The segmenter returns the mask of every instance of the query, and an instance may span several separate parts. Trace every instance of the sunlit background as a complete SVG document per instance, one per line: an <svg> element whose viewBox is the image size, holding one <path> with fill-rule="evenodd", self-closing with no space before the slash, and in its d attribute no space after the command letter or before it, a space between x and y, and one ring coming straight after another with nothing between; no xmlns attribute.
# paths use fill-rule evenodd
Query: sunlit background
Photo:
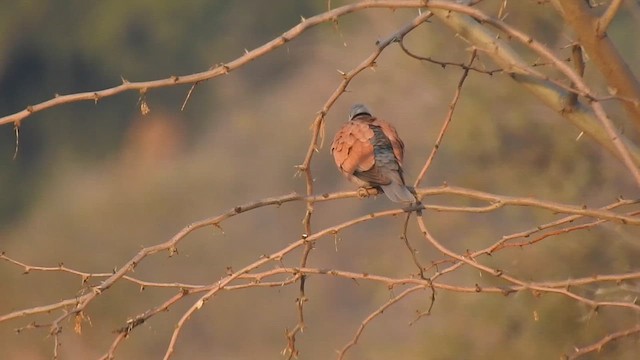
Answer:
<svg viewBox="0 0 640 360"><path fill-rule="evenodd" d="M30 116L21 125L16 159L14 127L0 126L0 251L29 265L65 266L87 272L109 272L125 263L143 247L163 242L191 222L261 198L305 191L304 178L294 176L309 146L312 120L342 79L338 71L350 71L375 50L375 42L394 33L417 14L417 10L365 10L316 27L286 45L232 73L198 85L180 112L190 86L151 90L144 97L151 111L146 117L140 113L140 94L132 91L94 102L67 104ZM105 89L123 82L158 79L198 72L238 57L327 8L327 1L57 1L3 1L0 14L0 116L8 115L59 94ZM597 207L638 194L630 176L620 163L579 132L504 75L469 74L450 129L424 183L430 185L450 184L491 192ZM639 320L620 310L594 311L560 296L466 294L439 292L432 315L409 325L429 304L429 290L403 300L372 323L349 354L352 359L551 359ZM366 102L375 114L394 123L406 145L405 165L408 182L413 182L434 143L462 70L421 62L405 55L397 45L390 45L378 60L377 66L358 75L327 116L325 143L311 164L317 193L354 189L336 170L327 145L353 102ZM175 359L279 359L286 345L285 330L295 327L297 286L222 292L190 319L177 343ZM134 274L144 280L208 284L224 276L227 267L239 268L300 238L304 203L259 209L191 235L181 243L177 257L162 253L146 259ZM484 261L529 281L562 280L573 277L638 270L640 246L636 229L610 224L597 229L559 236L523 249L510 249ZM297 339L302 359L329 359L350 340L363 319L393 295L383 285L312 276L307 284L306 329ZM416 271L401 239L402 218L386 218L368 222L318 242L308 265L400 277ZM73 332L73 322L63 323L61 359L90 359L103 355L126 320L164 301L176 291L148 288L142 292L132 283L120 282L88 307L81 335ZM556 218L551 213L526 209L509 209L487 214L427 213L427 222L438 239L460 253L485 247L505 234L529 229ZM81 279L68 274L33 272L24 276L23 268L0 261L0 314L70 298L82 291ZM162 358L176 321L197 298L189 298L134 330L116 352L118 359ZM567 57L572 32L562 27L554 8L531 1L512 1L507 20ZM14 332L32 321L47 323L60 313L0 322L0 359L51 359L53 344L46 328ZM463 62L469 58L468 45L435 19L412 32L404 42L414 52L444 61ZM317 203L312 224L315 231L366 213L395 206L385 198ZM621 11L609 33L637 75L640 56L636 34L640 17L628 7ZM461 270L445 278L450 284L501 284L472 270ZM605 349L608 358L635 359L640 348L635 338ZM421 239L411 221L409 235L425 263L444 258ZM615 123L632 139L637 135L615 103L607 104ZM630 297L614 285L592 289L601 299ZM586 77L593 84L602 84L599 73L588 66ZM500 1L488 0L480 4L487 12L496 13ZM482 53L477 67L496 68ZM452 203L448 198L432 198L425 202ZM299 253L284 261L297 266ZM526 53L531 64L539 59Z"/></svg>

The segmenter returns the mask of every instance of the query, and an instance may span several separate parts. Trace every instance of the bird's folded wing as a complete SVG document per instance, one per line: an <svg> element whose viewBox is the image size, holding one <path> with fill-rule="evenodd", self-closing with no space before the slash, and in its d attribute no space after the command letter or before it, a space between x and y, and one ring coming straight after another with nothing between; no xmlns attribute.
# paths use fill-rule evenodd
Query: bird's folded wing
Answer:
<svg viewBox="0 0 640 360"><path fill-rule="evenodd" d="M370 170L366 171L355 171L353 175L359 179L369 183L369 184L378 186L381 185L389 185L392 181L389 176L389 170L382 168L377 167L379 166L373 166Z"/></svg>
<svg viewBox="0 0 640 360"><path fill-rule="evenodd" d="M393 150L395 156L399 164L402 165L403 158L404 152L404 144L401 139L400 139L396 130L392 125L385 121L381 119L375 119L372 123L372 125L379 126L382 130L391 143Z"/></svg>
<svg viewBox="0 0 640 360"><path fill-rule="evenodd" d="M373 146L370 141L374 134L367 124L356 122L349 122L343 126L336 135L332 144L331 152L338 167L344 172L348 174L352 174L357 171L360 172L365 172L371 169L375 164L375 159Z"/></svg>

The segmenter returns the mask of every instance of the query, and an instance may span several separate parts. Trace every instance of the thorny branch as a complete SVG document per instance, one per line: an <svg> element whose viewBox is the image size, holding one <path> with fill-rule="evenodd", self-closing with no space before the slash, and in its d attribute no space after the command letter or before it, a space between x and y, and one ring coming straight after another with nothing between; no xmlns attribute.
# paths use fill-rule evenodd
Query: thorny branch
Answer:
<svg viewBox="0 0 640 360"><path fill-rule="evenodd" d="M351 80L364 70L374 66L377 59L386 47L404 36L419 25L428 20L433 15L429 12L418 16L398 31L385 39L377 42L376 50L356 67L347 73L341 72L343 79L336 90L331 95L325 103L321 111L319 111L312 125L312 137L304 160L302 164L298 166L298 171L305 173L307 195L313 194L313 178L310 165L314 154L321 146L322 138L319 145L319 138L324 136L324 120L327 113L340 96L346 91ZM300 280L300 289L299 296L296 302L298 311L298 322L294 328L286 334L288 346L283 352L288 353L289 360L298 353L295 346L296 334L304 329L304 320L303 307L306 300L305 293L305 285L306 277L303 275ZM307 201L307 210L303 220L304 232L305 236L311 233L311 218L313 211L313 201ZM300 263L301 268L306 266L308 257L312 248L312 243L307 243L305 247Z"/></svg>
<svg viewBox="0 0 640 360"><path fill-rule="evenodd" d="M472 65L477 55L477 51L473 49L467 65L464 65L463 69L463 73L458 83L452 100L449 105L449 109L431 152L428 157L415 182L413 187L418 187L422 181L433 160L435 157L450 123L453 118L453 114L461 93L463 85L468 75Z"/></svg>
<svg viewBox="0 0 640 360"><path fill-rule="evenodd" d="M60 332L60 322L69 317L81 315L94 299L105 294L113 283L126 276L128 280L145 287L172 287L178 289L178 293L163 303L134 318L120 330L106 357L110 358L120 342L138 325L167 309L182 299L195 294L203 294L183 315L174 332L165 357L169 358L173 352L176 340L186 321L214 295L220 291L262 286L280 286L293 283L303 275L322 274L379 281L388 286L392 284L417 284L422 288L431 287L453 291L478 292L477 287L458 287L435 282L437 278L464 264L472 266L494 275L498 275L498 270L489 268L471 260L480 255L506 248L497 246L481 250L467 257L450 252L434 240L430 240L441 251L458 262L449 267L437 272L428 279L410 277L395 279L368 274L357 274L338 271L327 271L301 268L296 270L285 268L258 273L253 272L265 264L280 260L295 249L323 238L329 238L344 228L383 217L401 215L404 210L392 210L368 215L322 230L290 244L286 247L258 260L214 283L206 285L172 284L149 282L129 277L128 273L141 264L146 256L162 251L168 251L175 254L178 243L196 229L217 225L229 218L263 206L280 205L295 201L310 201L319 202L358 197L358 191L352 191L307 197L294 194L265 199L235 207L220 215L199 221L187 226L166 242L143 249L127 263L112 274L92 274L68 268L61 264L55 267L48 267L29 265L11 258L3 253L0 258L23 269L25 273L40 271L63 272L79 277L85 286L90 278L106 277L98 286L88 286L86 294L55 303L16 311L0 316L0 322L23 317L65 309L48 327L54 336ZM571 221L584 216L636 225L640 225L638 218L613 212L614 208L637 203L632 200L622 200L601 209L593 209L549 202L528 198L509 197L449 186L443 186L435 188L416 189L421 196L445 195L462 196L510 206L529 206L573 215L549 225L545 225L523 234L528 234ZM532 289L542 292L559 293L592 306L614 306L631 308L639 311L638 306L622 302L598 302L579 296L564 289L569 285L577 286L600 281L620 281L640 278L638 273L575 279L557 283L527 283L502 273L498 276L512 283L510 288L485 288L481 291L501 293ZM281 272L290 272L295 276L286 280L270 283L261 281ZM449 211L449 206L430 205L431 209ZM375 315L364 322L360 334ZM237 281L248 281L236 284ZM420 217L419 223L423 225Z"/></svg>
<svg viewBox="0 0 640 360"><path fill-rule="evenodd" d="M584 355L595 352L600 352L603 347L614 341L627 337L640 334L640 325L636 325L628 329L612 333L605 336L600 340L593 344L580 348L576 348L574 353L567 356L565 354L565 359L576 359Z"/></svg>

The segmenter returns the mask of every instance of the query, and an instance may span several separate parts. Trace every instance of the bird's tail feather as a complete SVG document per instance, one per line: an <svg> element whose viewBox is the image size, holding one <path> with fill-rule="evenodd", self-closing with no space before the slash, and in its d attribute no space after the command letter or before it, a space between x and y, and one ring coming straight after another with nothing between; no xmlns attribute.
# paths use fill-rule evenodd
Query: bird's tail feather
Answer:
<svg viewBox="0 0 640 360"><path fill-rule="evenodd" d="M388 198L394 202L402 203L407 202L414 202L417 200L412 193L408 189L405 185L399 182L393 181L387 185L382 185L381 187L383 191Z"/></svg>

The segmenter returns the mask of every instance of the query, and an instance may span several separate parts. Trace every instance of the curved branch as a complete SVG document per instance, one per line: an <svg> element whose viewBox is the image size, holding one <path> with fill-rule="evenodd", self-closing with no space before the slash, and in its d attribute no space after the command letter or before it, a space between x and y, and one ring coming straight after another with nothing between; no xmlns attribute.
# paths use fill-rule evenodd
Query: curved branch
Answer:
<svg viewBox="0 0 640 360"><path fill-rule="evenodd" d="M640 324L625 330L612 333L607 335L595 343L591 345L575 349L575 352L566 357L569 359L576 359L582 356L593 352L597 352L601 351L603 347L616 340L626 337L634 335L640 334Z"/></svg>
<svg viewBox="0 0 640 360"><path fill-rule="evenodd" d="M205 71L182 76L173 76L163 79L149 81L131 82L124 79L122 85L100 90L64 95L57 95L52 99L32 105L27 106L24 110L0 118L0 125L14 123L17 127L22 120L38 112L63 104L84 101L96 101L125 92L135 90L143 92L153 89L186 84L195 84L221 76L239 68L276 49L299 36L307 30L317 25L334 20L338 17L360 10L370 8L416 8L425 6L425 1L412 0L395 1L391 0L381 1L365 1L340 7L306 19L303 18L301 22L278 37L255 49L227 63L220 63Z"/></svg>
<svg viewBox="0 0 640 360"><path fill-rule="evenodd" d="M308 201L319 202L360 197L358 191L349 191L308 196L304 196L294 193L277 197L266 198L234 207L219 215L194 222L184 227L170 239L162 243L142 249L121 267L97 286L91 288L91 291L81 296L68 299L55 304L42 306L34 308L19 310L0 316L0 322L38 313L43 313L69 306L75 306L72 310L66 313L56 321L61 321L82 311L98 296L132 271L148 256L161 251L169 251L170 255L175 254L178 244L188 235L194 231L209 226L218 226L227 219L246 212L265 206L279 206L285 203L299 201ZM529 197L518 197L498 195L471 189L448 186L416 189L417 193L422 196L443 195L455 195L501 205L491 206L494 210L506 205L515 206L524 206L544 209L557 213L569 214L608 220L629 225L640 225L640 217L624 215L605 209L596 209L541 200ZM369 188L368 193L376 196L377 190ZM441 210L454 210L443 206ZM405 211L396 209L400 213Z"/></svg>
<svg viewBox="0 0 640 360"><path fill-rule="evenodd" d="M636 311L640 311L640 306L632 302L600 302L586 298L568 290L563 288L546 286L521 280L513 276L507 274L502 270L493 268L482 264L473 259L467 257L456 253L448 249L433 237L428 230L426 226L422 215L415 216L420 230L427 241L444 254L483 272L487 273L519 287L535 291L547 293L554 293L562 295L594 308L604 306L626 308Z"/></svg>
<svg viewBox="0 0 640 360"><path fill-rule="evenodd" d="M489 17L477 9L455 2L432 0L398 0L394 1L372 0L343 6L306 19L277 38L226 64L220 64L210 70L185 76L173 76L166 79L143 82L129 82L125 80L122 85L98 91L59 96L47 101L31 106L17 113L0 118L0 125L11 123L18 127L22 120L34 113L65 103L92 100L96 101L104 97L131 90L145 91L149 89L184 84L195 84L228 73L283 45L298 36L311 27L349 13L368 8L412 8L427 7L433 10L444 22L473 43L478 48L487 50L498 64L504 65L505 70L512 70L514 79L534 93L546 104L566 117L582 130L623 161L632 172L640 184L640 171L630 163L640 164L640 151L627 143L630 148L631 156L622 143L626 141L619 135L611 136L612 128L598 103L593 105L596 115L604 124L609 136L602 134L601 128L594 120L593 115L580 104L570 111L566 111L565 101L569 94L550 81L531 75L536 73L503 41L495 38L495 34L471 18L487 22L503 30L508 30L509 34L522 35L505 24ZM562 63L558 61L557 66L578 85L582 84L581 79L577 82L571 77L572 71L567 72ZM524 41L534 50L540 51L540 44L532 44L533 40L528 37ZM625 98L637 99L639 97L627 96ZM529 71L518 71L518 69L529 69Z"/></svg>
<svg viewBox="0 0 640 360"><path fill-rule="evenodd" d="M616 134L614 126L608 118L601 105L580 76L569 66L560 60L546 47L529 36L506 24L489 16L478 10L464 6L459 6L452 10L456 12L439 9L432 9L433 13L442 21L478 48L487 52L496 63L510 73L513 79L537 96L548 106L562 115L608 150L625 164L634 177L636 183L640 186L640 170L637 165L640 164L640 151L628 141L623 138L620 134ZM567 101L570 97L569 93L532 68L504 41L498 38L497 34L481 24L488 23L521 42L539 55L547 59L576 85L581 94L589 99L593 112L588 111L586 107L579 102L572 108L567 107Z"/></svg>

